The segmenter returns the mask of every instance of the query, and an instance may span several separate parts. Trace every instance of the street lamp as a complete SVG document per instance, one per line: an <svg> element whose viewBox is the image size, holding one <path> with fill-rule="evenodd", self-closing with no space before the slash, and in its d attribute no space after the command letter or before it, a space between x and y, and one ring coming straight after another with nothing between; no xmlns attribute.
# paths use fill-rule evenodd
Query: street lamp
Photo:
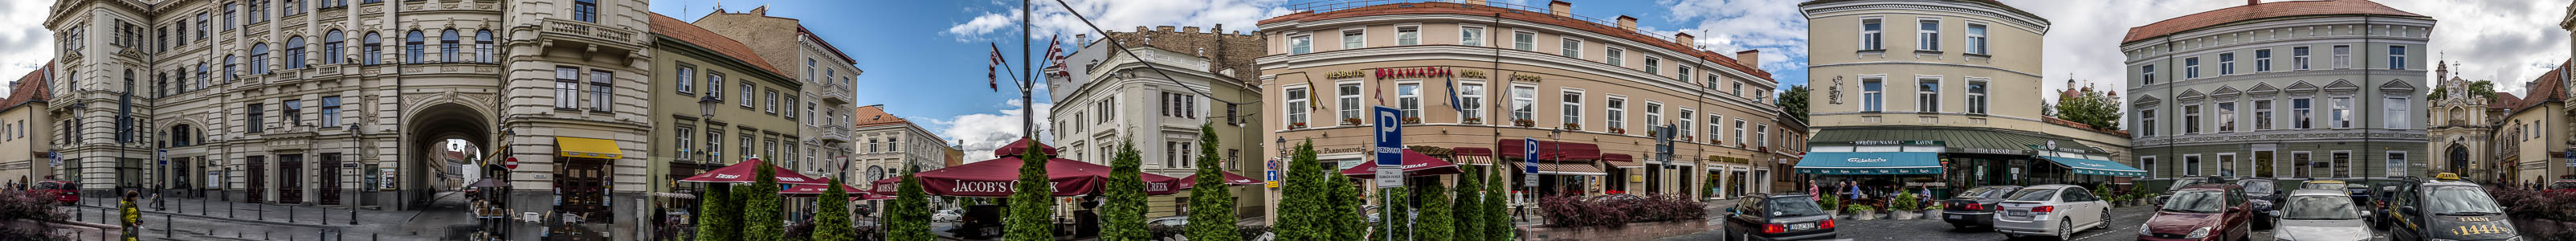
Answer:
<svg viewBox="0 0 2576 241"><path fill-rule="evenodd" d="M1561 145L1561 135L1564 130L1564 127L1557 127L1549 130L1549 136L1551 139L1551 143L1546 143L1549 145ZM1553 171L1562 171L1561 168L1557 168L1556 165L1550 165L1550 169L1561 169ZM1563 154L1561 150L1557 154L1559 158L1563 158ZM1531 197L1535 198L1538 194L1534 193ZM1540 148L1536 146L1526 147L1529 148Z"/></svg>

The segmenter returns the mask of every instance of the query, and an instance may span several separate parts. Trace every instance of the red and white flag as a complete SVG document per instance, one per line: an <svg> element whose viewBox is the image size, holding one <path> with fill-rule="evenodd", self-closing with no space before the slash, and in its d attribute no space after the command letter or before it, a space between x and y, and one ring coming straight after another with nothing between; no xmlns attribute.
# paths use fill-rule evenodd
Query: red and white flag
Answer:
<svg viewBox="0 0 2576 241"><path fill-rule="evenodd" d="M1064 76L1069 74L1063 61L1066 56L1063 55L1064 51L1061 47L1059 40L1060 36L1055 36L1050 38L1050 43L1046 55L1050 64L1044 71L1049 76Z"/></svg>
<svg viewBox="0 0 2576 241"><path fill-rule="evenodd" d="M991 59L991 63L988 67L988 86L994 91L998 92L998 83L997 66L1005 65L1006 61L999 51L997 42L996 44L992 44Z"/></svg>

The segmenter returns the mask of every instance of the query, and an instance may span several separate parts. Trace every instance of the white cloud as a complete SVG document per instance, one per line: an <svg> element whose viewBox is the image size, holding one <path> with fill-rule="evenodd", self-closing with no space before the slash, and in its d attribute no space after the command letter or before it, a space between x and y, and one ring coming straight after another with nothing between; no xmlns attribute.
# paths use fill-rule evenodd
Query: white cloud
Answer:
<svg viewBox="0 0 2576 241"><path fill-rule="evenodd" d="M996 110L991 113L978 113L962 115L946 118L913 118L929 122L925 127L943 137L964 141L961 148L965 156L961 159L970 162L993 159L993 150L1019 139L1022 135L1022 106L1020 100L1014 99L1002 104L1008 108ZM1042 143L1051 142L1052 137L1044 132L1050 121L1047 114L1053 103L1037 103L1035 107L1035 121L1040 128L1039 136Z"/></svg>
<svg viewBox="0 0 2576 241"><path fill-rule="evenodd" d="M53 1L0 1L0 78L14 80L43 65L54 57L54 43L52 35L42 24L49 13Z"/></svg>
<svg viewBox="0 0 2576 241"><path fill-rule="evenodd" d="M1807 26L1797 4L1804 0L1660 0L1657 4L1673 6L1671 14L1664 16L1666 20L1685 25L1684 29L1669 31L1644 28L1661 36L1669 36L1675 33L1688 33L1694 35L1696 44L1721 53L1730 53L1746 50L1760 50L1760 68L1775 73L1802 72L1805 67Z"/></svg>
<svg viewBox="0 0 2576 241"><path fill-rule="evenodd" d="M2433 17L2438 20L2429 49L2410 54L2414 61L2468 61L2452 71L2473 80L2494 79L2499 91L2520 92L2521 84L2568 58L2568 33L2555 25L2562 14L2554 12L2569 5L2564 0L2494 0L2490 1L2377 1L2397 9ZM2007 4L2050 20L2052 26L2044 40L2043 90L2065 89L2065 79L2071 77L2099 88L2126 90L2122 69L2124 56L2119 52L2120 41L2125 37L2127 29L2190 14L2243 5L2233 1L2130 1L2108 0L2000 0ZM2053 100L2055 95L2042 95Z"/></svg>
<svg viewBox="0 0 2576 241"><path fill-rule="evenodd" d="M1218 24L1226 25L1228 31L1251 32L1259 20L1292 12L1279 6L1286 0L1219 0L1197 1L1123 0L1064 0L1105 31L1133 31L1136 26L1196 26L1206 28ZM1016 34L1021 12L1017 4L994 3L993 6L1006 6L997 10L976 12L977 17L955 25L939 34L953 37L960 42L976 42L1009 39ZM1091 29L1055 1L1036 1L1029 34L1035 40L1061 35L1069 41L1074 34L1093 33Z"/></svg>

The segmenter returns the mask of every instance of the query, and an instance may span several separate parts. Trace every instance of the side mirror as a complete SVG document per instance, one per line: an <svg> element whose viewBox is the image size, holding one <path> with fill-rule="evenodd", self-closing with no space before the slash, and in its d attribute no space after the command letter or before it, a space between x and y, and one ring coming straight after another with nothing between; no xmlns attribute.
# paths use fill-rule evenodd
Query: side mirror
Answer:
<svg viewBox="0 0 2576 241"><path fill-rule="evenodd" d="M2266 214L2273 217L2279 217L2283 216L2283 215L2282 211L2276 210L2272 210L2274 211L2267 211Z"/></svg>
<svg viewBox="0 0 2576 241"><path fill-rule="evenodd" d="M2157 196L2153 201L2155 205L2161 206L2161 205L2165 204L2170 197L2171 196Z"/></svg>
<svg viewBox="0 0 2576 241"><path fill-rule="evenodd" d="M2370 211L2360 211L2360 215L2363 216L2368 217L2372 215L2373 213Z"/></svg>

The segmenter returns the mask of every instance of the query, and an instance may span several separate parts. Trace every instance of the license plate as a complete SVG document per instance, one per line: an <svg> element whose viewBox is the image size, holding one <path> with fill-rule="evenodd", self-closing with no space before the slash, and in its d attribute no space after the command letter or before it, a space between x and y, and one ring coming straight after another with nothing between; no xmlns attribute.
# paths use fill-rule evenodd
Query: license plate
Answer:
<svg viewBox="0 0 2576 241"><path fill-rule="evenodd" d="M1797 224L1793 224L1789 226L1793 230L1803 230L1814 229L1817 225L1814 223L1801 223Z"/></svg>
<svg viewBox="0 0 2576 241"><path fill-rule="evenodd" d="M2026 217L2031 216L2031 213L2027 211L2009 211L2008 210L2007 215L2011 216L2022 217Z"/></svg>
<svg viewBox="0 0 2576 241"><path fill-rule="evenodd" d="M1952 219L1964 219L1967 217L1963 215L1953 214L1952 215L1948 215L1947 218Z"/></svg>

